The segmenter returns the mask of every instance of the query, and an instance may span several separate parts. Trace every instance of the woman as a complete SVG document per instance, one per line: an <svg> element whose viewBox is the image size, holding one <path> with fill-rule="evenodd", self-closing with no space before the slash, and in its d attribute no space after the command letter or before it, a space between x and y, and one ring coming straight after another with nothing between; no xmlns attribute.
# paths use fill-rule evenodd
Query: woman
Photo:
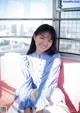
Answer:
<svg viewBox="0 0 80 113"><path fill-rule="evenodd" d="M34 108L36 109L36 113L43 113L44 108L49 105L50 105L50 99L49 99L52 92L57 86L58 79L61 63L61 59L60 55L57 50L56 47L56 32L54 28L50 25L46 24L42 24L44 25L39 26L34 33L32 37L32 39L31 44L26 56L23 58L21 66L22 66L22 70L24 78L24 79L21 86L20 87L16 92L16 98L17 96L20 100L19 108L20 110L24 110L24 113L31 113L31 109Z"/></svg>

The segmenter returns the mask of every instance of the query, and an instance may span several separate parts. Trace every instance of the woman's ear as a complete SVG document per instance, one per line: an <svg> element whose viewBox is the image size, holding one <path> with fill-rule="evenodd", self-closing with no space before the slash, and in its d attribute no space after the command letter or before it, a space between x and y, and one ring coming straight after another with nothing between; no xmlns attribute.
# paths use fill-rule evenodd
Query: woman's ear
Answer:
<svg viewBox="0 0 80 113"><path fill-rule="evenodd" d="M34 42L36 38L36 37L35 33L33 36Z"/></svg>

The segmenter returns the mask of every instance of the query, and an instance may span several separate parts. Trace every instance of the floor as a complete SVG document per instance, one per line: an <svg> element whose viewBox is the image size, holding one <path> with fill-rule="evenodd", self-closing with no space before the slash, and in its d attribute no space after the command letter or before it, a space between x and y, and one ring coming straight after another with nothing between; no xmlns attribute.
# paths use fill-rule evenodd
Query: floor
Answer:
<svg viewBox="0 0 80 113"><path fill-rule="evenodd" d="M8 110L14 99L14 95L15 89L6 84L4 81L0 81L0 112L3 111L4 111Z"/></svg>

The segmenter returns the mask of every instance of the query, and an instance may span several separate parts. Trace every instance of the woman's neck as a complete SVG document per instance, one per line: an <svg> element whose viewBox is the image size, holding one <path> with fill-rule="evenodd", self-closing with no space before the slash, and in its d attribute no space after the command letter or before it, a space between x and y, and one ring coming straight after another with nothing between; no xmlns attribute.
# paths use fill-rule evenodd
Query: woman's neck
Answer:
<svg viewBox="0 0 80 113"><path fill-rule="evenodd" d="M45 52L42 52L34 51L40 56Z"/></svg>

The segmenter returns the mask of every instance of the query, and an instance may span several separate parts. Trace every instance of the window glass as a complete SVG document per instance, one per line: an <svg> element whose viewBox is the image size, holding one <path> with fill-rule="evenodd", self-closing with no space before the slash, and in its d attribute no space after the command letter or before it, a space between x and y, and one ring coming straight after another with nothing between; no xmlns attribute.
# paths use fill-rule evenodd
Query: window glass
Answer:
<svg viewBox="0 0 80 113"><path fill-rule="evenodd" d="M23 21L19 20L5 20L7 21L3 20L1 21L0 22L0 36L32 36L33 33L39 25L47 23L48 24L52 25L52 20L33 20L35 21L31 20L21 20Z"/></svg>
<svg viewBox="0 0 80 113"><path fill-rule="evenodd" d="M26 53L28 48L29 48L30 43L32 35L36 28L40 25L44 23L46 23L52 25L52 4L53 0L22 0L0 0L0 53L10 52L14 51L15 52ZM44 18L46 19L43 19Z"/></svg>
<svg viewBox="0 0 80 113"><path fill-rule="evenodd" d="M64 39L60 39L60 49L59 47L61 53L62 52L75 54L80 54L80 40L72 40Z"/></svg>
<svg viewBox="0 0 80 113"><path fill-rule="evenodd" d="M42 20L28 21L24 20L26 21L19 21L21 20L17 21L19 20L15 21L13 20L9 21L11 20L8 20L4 21L0 21L0 53L11 52L18 52L22 54L23 53L25 54L27 51L29 47L31 39L32 36L37 27L42 24L45 23L52 25L52 21L50 20Z"/></svg>
<svg viewBox="0 0 80 113"><path fill-rule="evenodd" d="M15 37L17 38L7 37L9 38L3 37L5 38L0 38L0 52L1 54L9 52L15 52L23 54L26 54L30 44L31 40L31 38L29 37L26 38L22 37L19 38Z"/></svg>
<svg viewBox="0 0 80 113"><path fill-rule="evenodd" d="M79 33L80 25L80 20L63 20L65 21L61 21L60 32L60 37L69 38L73 38L78 39L76 38L80 39L80 31Z"/></svg>
<svg viewBox="0 0 80 113"><path fill-rule="evenodd" d="M63 11L61 11L61 18L62 20L60 22L60 40L59 47L59 51L62 52L73 54L80 54L80 30L79 32L80 26L80 0L62 0L62 8L66 8L68 9L66 11L63 9ZM69 10L72 9L74 10Z"/></svg>
<svg viewBox="0 0 80 113"><path fill-rule="evenodd" d="M0 0L0 18L51 18L52 16L52 0Z"/></svg>
<svg viewBox="0 0 80 113"><path fill-rule="evenodd" d="M80 7L80 0L62 0L62 8L69 8Z"/></svg>
<svg viewBox="0 0 80 113"><path fill-rule="evenodd" d="M11 52L9 51L13 52L12 51L16 52L23 53L25 54L27 51L29 47L31 39L32 36L34 31L35 31L37 27L43 23L46 23L52 25L52 21L48 20L50 21L46 20L42 21L43 20L29 21L12 21L8 20L10 21L6 20L8 21L0 21L1 22L0 27L0 53Z"/></svg>

